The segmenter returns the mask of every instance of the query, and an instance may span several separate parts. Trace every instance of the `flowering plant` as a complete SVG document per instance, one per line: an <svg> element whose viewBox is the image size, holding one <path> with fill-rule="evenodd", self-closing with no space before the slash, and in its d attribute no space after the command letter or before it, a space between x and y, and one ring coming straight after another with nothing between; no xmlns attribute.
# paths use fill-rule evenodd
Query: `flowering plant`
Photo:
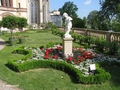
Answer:
<svg viewBox="0 0 120 90"><path fill-rule="evenodd" d="M89 50L89 51L83 48L74 48L76 47L72 48L73 52L73 55L66 55L69 57L65 57L65 59L67 62L77 64L77 65L81 62L85 61L87 59L91 59L97 56L97 54L92 51ZM62 54L62 45L57 45L51 48L45 49L47 50L43 49L45 50L44 56L44 59L63 59L64 57Z"/></svg>
<svg viewBox="0 0 120 90"><path fill-rule="evenodd" d="M58 59L62 58L62 46L60 45L55 45L54 47L50 48L49 48L45 50L44 59ZM43 49L43 48L42 47L42 49Z"/></svg>

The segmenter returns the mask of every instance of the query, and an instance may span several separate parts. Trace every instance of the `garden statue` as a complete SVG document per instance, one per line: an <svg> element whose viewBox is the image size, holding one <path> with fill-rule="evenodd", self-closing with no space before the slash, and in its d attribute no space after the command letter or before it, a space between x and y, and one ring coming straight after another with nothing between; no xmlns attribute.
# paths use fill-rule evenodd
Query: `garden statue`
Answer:
<svg viewBox="0 0 120 90"><path fill-rule="evenodd" d="M67 13L64 13L63 16L65 19L65 30L66 34L65 32L64 37L71 37L71 35L69 33L72 27L72 23L71 20L73 20L70 16L69 17Z"/></svg>

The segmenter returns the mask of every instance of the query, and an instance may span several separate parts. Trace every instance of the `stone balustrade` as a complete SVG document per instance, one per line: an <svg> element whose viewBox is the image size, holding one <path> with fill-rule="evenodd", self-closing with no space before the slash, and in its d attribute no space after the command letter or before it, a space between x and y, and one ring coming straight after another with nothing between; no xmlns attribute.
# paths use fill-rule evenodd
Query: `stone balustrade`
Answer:
<svg viewBox="0 0 120 90"><path fill-rule="evenodd" d="M104 38L108 41L114 41L115 40L120 42L120 32L112 32L100 30L84 29L85 28L72 28L72 32L77 34L81 34L85 36L89 36L98 37L99 36ZM64 30L64 28L59 28L60 30Z"/></svg>

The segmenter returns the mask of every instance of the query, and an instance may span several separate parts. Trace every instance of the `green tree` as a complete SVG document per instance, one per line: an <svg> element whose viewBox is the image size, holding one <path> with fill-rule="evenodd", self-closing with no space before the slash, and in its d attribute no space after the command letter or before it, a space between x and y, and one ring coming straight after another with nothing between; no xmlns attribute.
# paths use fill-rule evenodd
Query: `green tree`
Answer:
<svg viewBox="0 0 120 90"><path fill-rule="evenodd" d="M90 27L88 28L94 29L98 29L99 27L98 28L99 22L98 11L96 10L92 11L91 11L88 16L87 19L87 23Z"/></svg>
<svg viewBox="0 0 120 90"><path fill-rule="evenodd" d="M78 9L76 5L72 2L68 1L69 2L65 2L63 6L61 7L63 8L59 8L60 14L63 15L63 13L67 12L66 13L73 18L72 22L74 22L73 25L74 28L76 25L74 25L76 21L74 21L78 18L77 11ZM64 20L63 18L63 22L64 24Z"/></svg>
<svg viewBox="0 0 120 90"><path fill-rule="evenodd" d="M80 18L74 18L75 23L74 21L73 23L73 27L80 28L85 28L85 24L84 20L83 20Z"/></svg>
<svg viewBox="0 0 120 90"><path fill-rule="evenodd" d="M17 20L16 16L5 16L4 18L3 16L2 23L3 27L5 27L9 29L10 29L11 35L11 37L12 39L13 29L17 28L18 18Z"/></svg>
<svg viewBox="0 0 120 90"><path fill-rule="evenodd" d="M27 19L23 17L17 17L18 19L17 26L20 31L23 32L23 28L27 26L28 24L27 23Z"/></svg>
<svg viewBox="0 0 120 90"><path fill-rule="evenodd" d="M83 17L84 27L87 27L87 18L85 17Z"/></svg>
<svg viewBox="0 0 120 90"><path fill-rule="evenodd" d="M119 3L120 5L120 0L99 0L101 5L101 8L100 12L106 19L110 19L110 20L118 13Z"/></svg>
<svg viewBox="0 0 120 90"><path fill-rule="evenodd" d="M69 2L65 2L62 8L59 8L59 10L62 16L65 11L69 16L71 16L72 18L76 17L77 18L78 17L77 13L76 13L78 9L76 5L72 2L68 1Z"/></svg>

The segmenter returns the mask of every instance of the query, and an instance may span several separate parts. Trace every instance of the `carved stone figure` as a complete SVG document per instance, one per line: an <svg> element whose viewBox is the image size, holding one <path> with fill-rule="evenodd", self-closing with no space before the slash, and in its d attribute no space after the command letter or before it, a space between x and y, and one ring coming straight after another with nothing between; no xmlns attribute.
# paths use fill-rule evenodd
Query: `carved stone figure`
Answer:
<svg viewBox="0 0 120 90"><path fill-rule="evenodd" d="M71 37L71 35L69 33L72 27L72 22L70 21L74 20L69 16L68 15L67 13L64 13L63 16L65 19L65 30L66 34L65 32L64 37Z"/></svg>

